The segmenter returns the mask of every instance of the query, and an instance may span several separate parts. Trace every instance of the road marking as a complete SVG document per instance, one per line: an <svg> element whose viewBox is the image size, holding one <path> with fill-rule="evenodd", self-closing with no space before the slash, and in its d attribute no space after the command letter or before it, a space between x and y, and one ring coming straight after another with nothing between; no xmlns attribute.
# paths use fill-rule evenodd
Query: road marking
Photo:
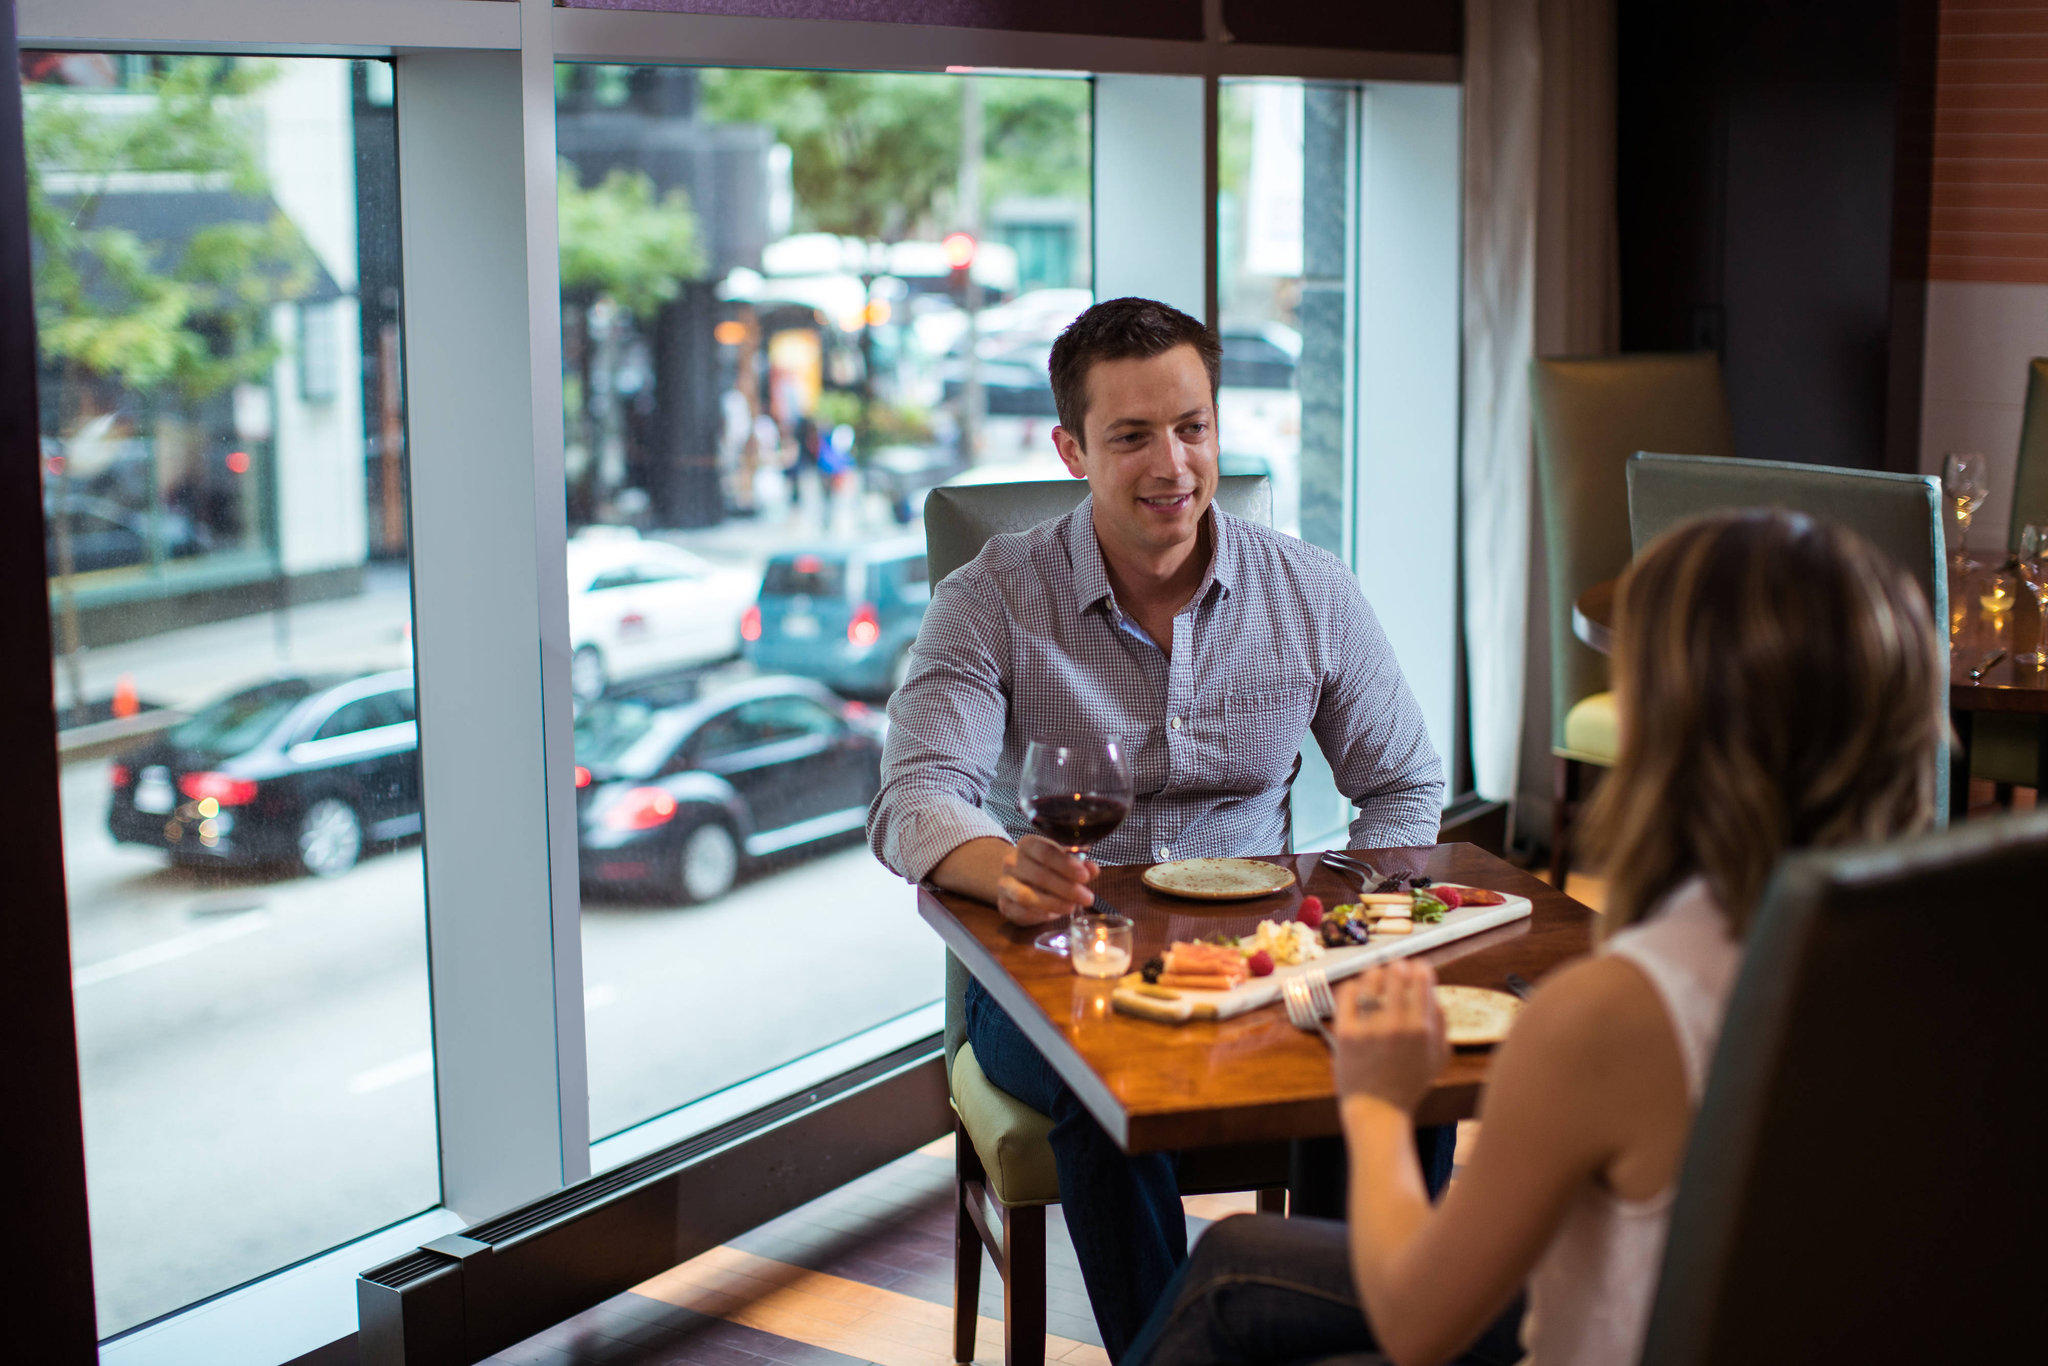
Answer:
<svg viewBox="0 0 2048 1366"><path fill-rule="evenodd" d="M246 936L268 927L273 922L269 911L249 911L233 919L210 925L73 970L73 988L77 990L171 962L210 946Z"/></svg>
<svg viewBox="0 0 2048 1366"><path fill-rule="evenodd" d="M430 1075L432 1071L433 1059L431 1050L423 1049L359 1073L348 1082L348 1089L351 1094L360 1095L367 1094L412 1080Z"/></svg>

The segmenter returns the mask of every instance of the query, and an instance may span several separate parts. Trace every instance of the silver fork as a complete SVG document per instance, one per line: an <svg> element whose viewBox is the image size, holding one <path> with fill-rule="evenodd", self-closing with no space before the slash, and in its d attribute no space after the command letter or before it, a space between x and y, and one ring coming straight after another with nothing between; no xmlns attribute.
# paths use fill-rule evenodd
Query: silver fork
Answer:
<svg viewBox="0 0 2048 1366"><path fill-rule="evenodd" d="M1334 1040L1312 1000L1307 983L1299 975L1285 980L1282 985L1283 1004L1290 1022L1297 1028L1305 1032L1313 1031L1319 1034L1327 1045L1334 1048Z"/></svg>
<svg viewBox="0 0 2048 1366"><path fill-rule="evenodd" d="M1373 865L1342 850L1330 850L1322 852L1320 863L1340 871L1351 873L1359 879L1361 893L1368 891L1383 881L1383 877Z"/></svg>
<svg viewBox="0 0 2048 1366"><path fill-rule="evenodd" d="M1301 975L1306 984L1310 1001L1320 1019L1333 1020L1337 1014L1333 993L1324 970L1319 967L1310 967Z"/></svg>

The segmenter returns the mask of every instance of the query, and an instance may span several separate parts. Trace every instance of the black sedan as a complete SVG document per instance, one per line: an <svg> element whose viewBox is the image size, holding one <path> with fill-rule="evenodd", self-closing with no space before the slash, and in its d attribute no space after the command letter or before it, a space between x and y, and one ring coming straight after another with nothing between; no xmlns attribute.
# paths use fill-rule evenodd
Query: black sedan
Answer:
<svg viewBox="0 0 2048 1366"><path fill-rule="evenodd" d="M422 824L415 698L410 670L360 676L291 677L265 682L226 697L114 762L108 826L115 840L166 849L178 862L247 864L290 863L315 876L334 877L354 866L367 843L418 833Z"/></svg>
<svg viewBox="0 0 2048 1366"><path fill-rule="evenodd" d="M715 899L730 887L746 862L860 828L879 783L883 718L806 680L771 676L680 705L655 695L612 697L595 702L577 718L575 736L582 881L588 886L659 891L689 903Z"/></svg>

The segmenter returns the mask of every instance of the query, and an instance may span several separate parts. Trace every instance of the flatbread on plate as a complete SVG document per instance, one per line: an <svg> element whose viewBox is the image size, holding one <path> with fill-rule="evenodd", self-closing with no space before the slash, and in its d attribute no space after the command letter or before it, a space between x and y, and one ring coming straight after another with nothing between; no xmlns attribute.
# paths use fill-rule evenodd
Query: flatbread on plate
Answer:
<svg viewBox="0 0 2048 1366"><path fill-rule="evenodd" d="M1467 1047L1497 1044L1504 1038L1522 1005L1521 1001L1509 993L1485 988L1456 985L1439 985L1436 989L1438 1002L1444 1014L1448 1041L1452 1046Z"/></svg>
<svg viewBox="0 0 2048 1366"><path fill-rule="evenodd" d="M1272 863L1245 858L1196 858L1157 864L1145 870L1141 877L1145 885L1156 891L1187 898L1209 900L1230 900L1257 897L1280 891L1294 884L1295 876L1291 870Z"/></svg>

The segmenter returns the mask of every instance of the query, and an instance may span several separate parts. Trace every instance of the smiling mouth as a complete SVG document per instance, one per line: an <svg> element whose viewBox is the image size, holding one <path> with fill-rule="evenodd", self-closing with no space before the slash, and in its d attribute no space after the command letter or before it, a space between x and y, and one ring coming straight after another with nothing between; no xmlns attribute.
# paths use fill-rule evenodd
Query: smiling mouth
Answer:
<svg viewBox="0 0 2048 1366"><path fill-rule="evenodd" d="M1184 492L1175 494L1146 497L1141 497L1137 500L1143 505L1156 511L1167 512L1176 510L1191 501L1192 492Z"/></svg>

